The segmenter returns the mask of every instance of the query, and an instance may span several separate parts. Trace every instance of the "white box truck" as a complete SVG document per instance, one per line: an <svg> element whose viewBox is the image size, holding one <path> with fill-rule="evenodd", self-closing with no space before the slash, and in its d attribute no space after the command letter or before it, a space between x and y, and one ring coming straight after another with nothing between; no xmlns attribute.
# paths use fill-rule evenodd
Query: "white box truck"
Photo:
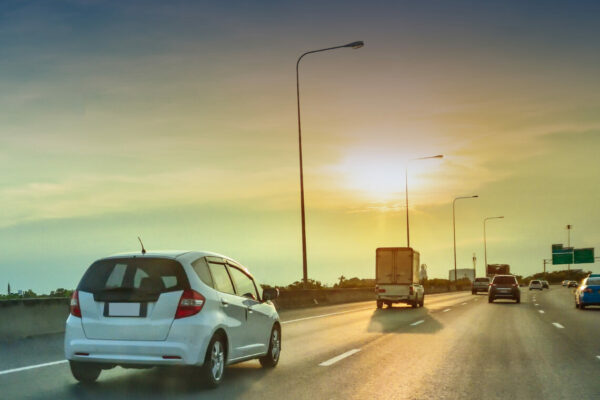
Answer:
<svg viewBox="0 0 600 400"><path fill-rule="evenodd" d="M389 308L394 303L403 303L408 304L415 308L424 304L424 289L419 280L419 272L420 260L419 253L410 247L387 247L376 249L376 285L375 289L377 308L382 308L385 303Z"/></svg>

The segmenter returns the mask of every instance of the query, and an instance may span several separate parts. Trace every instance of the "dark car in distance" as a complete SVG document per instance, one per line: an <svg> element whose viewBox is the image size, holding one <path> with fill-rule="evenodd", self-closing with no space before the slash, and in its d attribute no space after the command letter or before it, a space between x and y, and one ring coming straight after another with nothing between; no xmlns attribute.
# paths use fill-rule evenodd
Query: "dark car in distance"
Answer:
<svg viewBox="0 0 600 400"><path fill-rule="evenodd" d="M497 299L513 299L516 303L520 303L520 294L519 283L514 275L495 275L489 288L488 301L490 303Z"/></svg>

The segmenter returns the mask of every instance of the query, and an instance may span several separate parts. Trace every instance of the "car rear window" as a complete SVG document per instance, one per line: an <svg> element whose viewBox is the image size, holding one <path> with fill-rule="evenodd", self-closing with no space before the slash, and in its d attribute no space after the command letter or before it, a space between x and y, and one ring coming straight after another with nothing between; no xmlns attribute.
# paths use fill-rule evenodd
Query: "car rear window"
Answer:
<svg viewBox="0 0 600 400"><path fill-rule="evenodd" d="M89 267L78 286L78 290L92 293L124 291L128 290L158 294L166 292L188 289L189 283L184 270L180 263L172 259L156 258L118 258L97 261Z"/></svg>
<svg viewBox="0 0 600 400"><path fill-rule="evenodd" d="M588 278L587 283L585 284L590 285L600 285L600 277L595 277L593 278Z"/></svg>
<svg viewBox="0 0 600 400"><path fill-rule="evenodd" d="M484 282L488 283L489 281L489 279L487 278L477 278L476 277L475 282Z"/></svg>
<svg viewBox="0 0 600 400"><path fill-rule="evenodd" d="M536 280L534 280L530 282L532 283L530 284L540 284L540 281Z"/></svg>
<svg viewBox="0 0 600 400"><path fill-rule="evenodd" d="M493 283L498 284L511 284L516 283L516 278L512 276L498 276L494 277Z"/></svg>

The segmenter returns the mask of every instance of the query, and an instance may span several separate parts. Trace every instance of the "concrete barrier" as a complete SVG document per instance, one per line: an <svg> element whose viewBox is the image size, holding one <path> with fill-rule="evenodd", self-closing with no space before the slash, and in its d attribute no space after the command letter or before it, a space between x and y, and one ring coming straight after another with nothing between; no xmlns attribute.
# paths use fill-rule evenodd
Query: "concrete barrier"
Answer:
<svg viewBox="0 0 600 400"><path fill-rule="evenodd" d="M28 299L8 300L0 301L0 340L9 340L38 335L64 332L65 322L69 313L69 299L65 298L42 298L38 299Z"/></svg>
<svg viewBox="0 0 600 400"><path fill-rule="evenodd" d="M69 313L69 298L40 298L38 299L24 299L0 301L0 340L10 340L39 335L64 332L65 322ZM280 297L275 300L276 308L280 310L346 303L375 300L374 288L356 288L336 289L329 288L325 289L305 290L280 290ZM454 291L455 287L431 287L424 290L426 294L440 293Z"/></svg>

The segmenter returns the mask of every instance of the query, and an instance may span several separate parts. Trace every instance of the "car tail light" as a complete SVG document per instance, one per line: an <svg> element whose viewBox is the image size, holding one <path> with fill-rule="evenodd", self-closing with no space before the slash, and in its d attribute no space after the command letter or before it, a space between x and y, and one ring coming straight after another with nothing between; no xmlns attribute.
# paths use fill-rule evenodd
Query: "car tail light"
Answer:
<svg viewBox="0 0 600 400"><path fill-rule="evenodd" d="M582 291L585 293L593 293L593 289L589 288L587 288Z"/></svg>
<svg viewBox="0 0 600 400"><path fill-rule="evenodd" d="M517 287L519 285L515 283L511 285L514 287Z"/></svg>
<svg viewBox="0 0 600 400"><path fill-rule="evenodd" d="M410 286L409 291L409 295L413 295L414 293L414 287L412 286Z"/></svg>
<svg viewBox="0 0 600 400"><path fill-rule="evenodd" d="M205 302L205 298L199 293L193 290L188 289L183 292L176 311L175 315L175 319L185 318L199 313L202 309Z"/></svg>
<svg viewBox="0 0 600 400"><path fill-rule="evenodd" d="M379 288L377 285L375 288L375 293L385 293L386 291L387 290L383 288Z"/></svg>
<svg viewBox="0 0 600 400"><path fill-rule="evenodd" d="M80 317L82 317L78 296L78 292L76 289L71 296L70 305L70 314L76 317L82 318Z"/></svg>

